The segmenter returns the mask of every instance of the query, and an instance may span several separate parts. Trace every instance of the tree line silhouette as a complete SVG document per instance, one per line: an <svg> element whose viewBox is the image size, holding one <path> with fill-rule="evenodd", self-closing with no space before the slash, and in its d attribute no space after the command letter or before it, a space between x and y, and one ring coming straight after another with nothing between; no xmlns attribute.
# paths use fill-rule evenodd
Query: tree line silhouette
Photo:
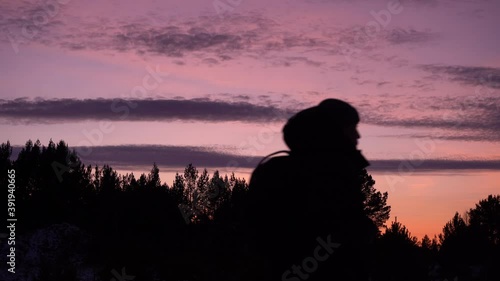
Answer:
<svg viewBox="0 0 500 281"><path fill-rule="evenodd" d="M245 179L230 175L221 175L218 170L209 175L207 170L200 171L190 163L182 173L177 173L171 185L161 182L158 165L154 164L150 172L136 178L133 173L120 175L110 165L98 166L84 165L63 140L55 144L51 139L47 146L28 140L15 160L11 160L12 148L9 142L0 144L0 183L7 188L7 170L16 169L16 210L19 221L17 225L18 268L16 276L0 275L1 280L113 280L113 273L125 271L136 280L254 280L252 273L259 263L253 255L245 223L244 209L247 205L249 186ZM443 228L443 233L432 238L425 236L419 242L401 222L395 221L385 225L390 216L390 208L387 204L388 194L377 191L372 176L365 169L359 176L363 198L363 211L380 230L371 246L370 277L374 280L500 280L500 195L490 195L463 215L457 213ZM7 250L7 243L1 243L2 252ZM7 262L2 254L0 262Z"/></svg>

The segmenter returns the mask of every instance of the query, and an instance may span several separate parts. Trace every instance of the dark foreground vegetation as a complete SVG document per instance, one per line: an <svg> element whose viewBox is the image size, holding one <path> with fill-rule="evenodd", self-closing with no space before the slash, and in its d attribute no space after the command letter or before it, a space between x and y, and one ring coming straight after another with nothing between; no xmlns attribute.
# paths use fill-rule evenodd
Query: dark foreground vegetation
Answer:
<svg viewBox="0 0 500 281"><path fill-rule="evenodd" d="M56 144L51 141L47 146L28 141L16 159L11 159L12 149L9 143L3 143L0 148L0 183L5 189L8 185L8 170L15 169L16 242L16 258L15 275L2 269L0 280L30 280L46 281L69 280L252 280L252 273L258 263L253 255L240 214L247 198L248 186L246 181L233 175L209 174L206 170L200 171L190 164L168 185L160 181L159 168L154 164L150 172L136 177L132 174L120 175L110 166L85 166L63 141ZM366 215L382 230L372 245L374 254L371 262L371 280L500 280L500 195L490 195L463 215L456 214L443 228L442 234L432 238L426 236L419 242L404 225L395 221L386 226L390 210L386 203L388 194L379 192L374 188L375 182L365 169L361 175ZM0 262L5 266L10 245L2 238Z"/></svg>

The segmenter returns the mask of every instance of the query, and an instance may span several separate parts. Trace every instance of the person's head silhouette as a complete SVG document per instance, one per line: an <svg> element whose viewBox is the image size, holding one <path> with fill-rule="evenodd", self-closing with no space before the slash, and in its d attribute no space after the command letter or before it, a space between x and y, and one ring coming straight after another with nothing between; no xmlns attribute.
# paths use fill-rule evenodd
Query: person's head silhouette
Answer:
<svg viewBox="0 0 500 281"><path fill-rule="evenodd" d="M369 218L365 216L361 186L362 172L369 164L357 148L357 140L361 137L355 128L360 120L359 115L355 108L343 101L336 99L327 99L315 106L302 110L289 119L283 129L284 141L291 151L278 151L265 157L256 168L252 174L248 192L248 204L245 210L246 219L256 238L256 247L262 256L264 276L269 276L269 280L285 280L287 271L295 262L300 260L314 249L317 238L329 235L342 246L322 268L312 276L311 280L332 280L336 277L345 277L356 269L360 276L365 277L366 269L364 248L369 240L376 235L377 230ZM284 152L288 152L287 156L270 157ZM295 277L286 280L300 279Z"/></svg>
<svg viewBox="0 0 500 281"><path fill-rule="evenodd" d="M356 128L357 123L360 121L358 113L355 108L343 101L336 99L326 99L316 106L304 110L291 117L283 129L284 141L290 149L293 154L300 155L318 155L354 151L356 150L357 140L360 136Z"/></svg>

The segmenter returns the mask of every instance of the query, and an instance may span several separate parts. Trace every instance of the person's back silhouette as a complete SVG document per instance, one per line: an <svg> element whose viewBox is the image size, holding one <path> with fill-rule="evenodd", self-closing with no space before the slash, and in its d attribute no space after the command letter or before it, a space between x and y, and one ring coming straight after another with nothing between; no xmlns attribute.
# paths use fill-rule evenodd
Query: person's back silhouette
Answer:
<svg viewBox="0 0 500 281"><path fill-rule="evenodd" d="M375 236L377 231L374 225L363 213L363 197L360 187L359 174L369 164L356 147L359 135L356 129L359 118L357 111L347 103L334 99L326 99L317 106L301 111L291 118L283 128L284 141L290 149L287 156L264 158L253 173L251 178L245 215L249 231L252 235L252 247L256 254L259 266L256 270L258 280L368 280L365 250L369 243Z"/></svg>

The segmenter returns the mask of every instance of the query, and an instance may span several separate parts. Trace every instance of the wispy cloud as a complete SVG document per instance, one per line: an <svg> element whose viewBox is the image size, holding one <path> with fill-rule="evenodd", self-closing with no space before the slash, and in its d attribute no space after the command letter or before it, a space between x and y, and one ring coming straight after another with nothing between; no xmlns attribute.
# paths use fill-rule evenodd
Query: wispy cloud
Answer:
<svg viewBox="0 0 500 281"><path fill-rule="evenodd" d="M327 58L333 55L344 56L347 48L369 53L373 50L382 48L387 44L421 44L438 38L434 32L407 28L389 27L371 36L367 36L366 26L352 23L345 26L324 26L321 20L309 22L308 25L314 25L319 28L313 32L282 25L277 21L266 16L254 13L228 15L222 19L217 16L200 16L182 20L169 19L162 22L142 17L128 18L126 23L116 20L98 20L90 21L74 15L63 17L55 17L37 33L38 35L28 40L75 51L80 50L130 52L145 56L163 56L175 58L195 57L199 62L212 66L224 61L247 57L269 62L274 66L287 66L300 63L312 67L322 67L325 62L317 57ZM16 5L15 9L6 5L5 20L0 21L0 30L10 30L22 41L22 28L27 24L23 18L34 13L33 9L41 9L41 7L28 3ZM177 63L186 64L186 61L176 60Z"/></svg>
<svg viewBox="0 0 500 281"><path fill-rule="evenodd" d="M496 89L500 89L500 68L472 66L448 65L424 65L420 66L423 70L430 72L435 75L447 77L454 81L463 82L461 83L472 85L478 85L492 88Z"/></svg>
<svg viewBox="0 0 500 281"><path fill-rule="evenodd" d="M92 151L88 156L80 156L84 164L100 165L107 164L117 169L132 169L138 167L149 167L155 162L159 167L169 169L176 168L180 169L190 163L201 168L227 168L231 170L239 168L251 169L255 168L265 155L259 156L251 156L235 154L229 151L225 152L209 147L179 146L147 145L123 145L119 146L72 147L69 147L78 151ZM425 159L420 166L415 167L415 172L420 172L454 170L500 170L500 160L454 159ZM371 172L397 172L404 159L389 159L387 160L370 160L371 165L367 168ZM13 159L19 152L22 147L15 147L13 150Z"/></svg>
<svg viewBox="0 0 500 281"><path fill-rule="evenodd" d="M441 171L460 170L500 170L500 160L460 160L428 159L422 160L422 164L415 167L415 172ZM408 160L393 159L389 160L376 160L370 161L372 165L366 169L371 171L390 172L397 172L400 167L401 163Z"/></svg>
<svg viewBox="0 0 500 281"><path fill-rule="evenodd" d="M362 115L362 122L373 125L411 129L428 129L429 133L424 137L431 137L439 139L476 141L500 141L500 98L493 96L429 96L424 98L420 97L386 96L370 96L370 98L355 102ZM422 134L413 134L416 138Z"/></svg>
<svg viewBox="0 0 500 281"><path fill-rule="evenodd" d="M404 29L398 28L400 29L395 29L391 30L386 33L386 40L391 43L394 44L417 43L426 43L438 39L439 35L433 32L429 31L419 31L412 29Z"/></svg>
<svg viewBox="0 0 500 281"><path fill-rule="evenodd" d="M54 99L50 100L40 99L30 100L26 99L0 100L0 120L9 124L66 123L88 120L132 121L178 121L219 122L234 121L250 123L277 122L283 123L290 117L306 105L298 104L293 108L280 103L249 103L247 95L234 98L227 97L232 101L205 98L191 99L147 99L143 100L131 99ZM480 141L500 141L500 98L493 96L430 96L425 98L394 96L372 96L352 101L361 113L362 123L380 126L413 129L428 129L428 137L455 140Z"/></svg>
<svg viewBox="0 0 500 281"><path fill-rule="evenodd" d="M161 167L183 167L190 163L199 167L213 168L214 167L231 167L254 168L261 159L261 157L240 155L218 151L213 148L207 147L181 146L143 145L123 145L121 146L103 146L91 147L91 153L87 156L82 157L83 163L102 163L121 168L127 168L139 166L150 166L155 162ZM87 151L90 149L83 147L76 147L75 151Z"/></svg>
<svg viewBox="0 0 500 281"><path fill-rule="evenodd" d="M161 121L170 120L212 122L234 121L247 122L265 122L282 121L293 114L292 110L279 108L272 106L257 105L242 101L232 102L203 99L182 100L172 99L147 99L143 100L125 99L57 99L47 100L43 99L29 100L25 99L7 100L0 100L0 119L13 124L77 122L87 120L137 121Z"/></svg>

